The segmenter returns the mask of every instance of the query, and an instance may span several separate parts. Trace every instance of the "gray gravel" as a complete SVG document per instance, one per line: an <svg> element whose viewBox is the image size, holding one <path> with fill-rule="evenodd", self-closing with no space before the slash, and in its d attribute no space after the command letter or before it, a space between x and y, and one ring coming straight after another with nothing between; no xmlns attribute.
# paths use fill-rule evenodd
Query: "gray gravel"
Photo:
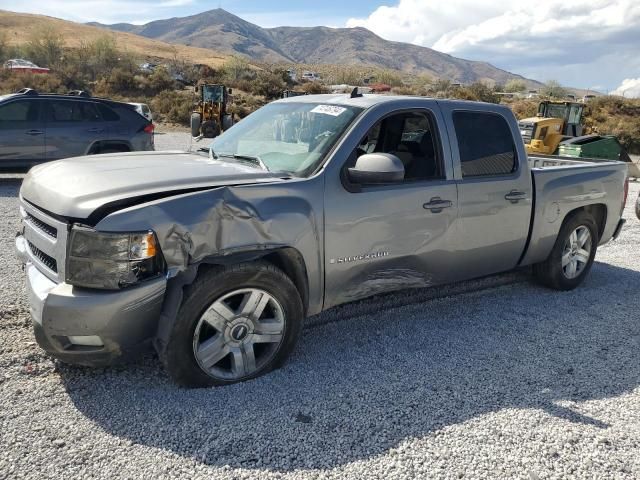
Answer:
<svg viewBox="0 0 640 480"><path fill-rule="evenodd" d="M12 254L12 240L19 223L16 196L21 178L0 175L0 210L5 220L0 227L0 431L0 478L222 478L273 478L290 479L369 478L640 479L640 262L637 257L640 240L640 223L631 212L640 184L632 182L626 217L630 221L618 241L602 248L586 285L572 292L561 293L538 287L522 272L436 289L386 296L334 309L311 319L293 359L282 369L262 378L235 386L206 390L183 390L170 383L152 354L131 365L97 370L65 366L44 356L35 344L30 328L21 272ZM157 137L158 148L174 148L182 133Z"/></svg>

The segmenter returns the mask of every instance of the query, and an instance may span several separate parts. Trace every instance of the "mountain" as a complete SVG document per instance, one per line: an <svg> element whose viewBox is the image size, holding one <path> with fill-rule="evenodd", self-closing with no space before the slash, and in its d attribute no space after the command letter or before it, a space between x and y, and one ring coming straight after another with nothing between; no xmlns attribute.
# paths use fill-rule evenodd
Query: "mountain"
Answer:
<svg viewBox="0 0 640 480"><path fill-rule="evenodd" d="M530 85L538 83L498 68L488 63L461 59L428 48L405 43L388 41L363 28L290 27L263 28L221 9L215 9L191 16L154 21L143 25L122 24L104 25L97 23L91 25L139 35L171 43L212 49L233 54L241 54L258 61L269 63L289 63L366 65L399 70L411 73L422 73L463 83L486 80L504 83L511 79L525 79Z"/></svg>
<svg viewBox="0 0 640 480"><path fill-rule="evenodd" d="M61 35L67 47L78 47L84 42L91 41L105 36L105 30L94 26L76 23L42 15L26 14L0 10L0 33L8 44L13 45L24 44L33 36L34 32L41 32L50 29ZM220 66L229 58L228 54L222 54L215 50L179 45L145 37L126 32L126 27L124 25L120 31L107 32L107 35L112 35L120 48L124 48L142 58L164 61L169 61L178 56L196 63L208 65L215 68Z"/></svg>

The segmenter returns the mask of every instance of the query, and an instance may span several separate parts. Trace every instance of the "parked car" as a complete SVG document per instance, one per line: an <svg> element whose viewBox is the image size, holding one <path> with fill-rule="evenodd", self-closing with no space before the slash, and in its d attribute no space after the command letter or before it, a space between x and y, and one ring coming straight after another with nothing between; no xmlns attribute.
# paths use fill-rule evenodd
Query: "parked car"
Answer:
<svg viewBox="0 0 640 480"><path fill-rule="evenodd" d="M288 79L292 81L292 82L296 82L297 78L297 73L295 69L287 69L286 72Z"/></svg>
<svg viewBox="0 0 640 480"><path fill-rule="evenodd" d="M208 153L128 153L109 156L108 164L94 157L65 160L33 168L21 184L20 201L24 230L16 239L16 248L24 264L36 339L42 348L64 362L101 366L153 343L170 376L186 386L222 385L257 377L283 364L301 335L304 317L334 306L388 291L436 285L532 265L535 276L543 285L563 291L578 287L590 271L598 246L616 238L624 222L626 166L620 162L528 157L514 115L508 107L484 103L356 94L318 95L287 98L269 104L215 138Z"/></svg>
<svg viewBox="0 0 640 480"><path fill-rule="evenodd" d="M17 72L39 73L45 74L50 73L50 69L48 68L38 66L32 62L24 59L9 59L4 64L4 68Z"/></svg>
<svg viewBox="0 0 640 480"><path fill-rule="evenodd" d="M151 122L153 121L153 116L148 105L144 103L128 103L133 106L134 106L136 111L145 118Z"/></svg>
<svg viewBox="0 0 640 480"><path fill-rule="evenodd" d="M158 65L153 63L146 62L139 65L139 68L141 72L146 73L153 73L156 69Z"/></svg>
<svg viewBox="0 0 640 480"><path fill-rule="evenodd" d="M128 104L89 96L87 93L75 91L70 95L42 94L30 89L24 89L17 93L0 97L0 168L26 167L39 163L70 157L94 154L146 150L154 150L154 126L150 121L138 114L133 106Z"/></svg>
<svg viewBox="0 0 640 480"><path fill-rule="evenodd" d="M321 78L320 74L315 72L305 71L302 75L301 79L304 81L308 81L313 82L321 80Z"/></svg>

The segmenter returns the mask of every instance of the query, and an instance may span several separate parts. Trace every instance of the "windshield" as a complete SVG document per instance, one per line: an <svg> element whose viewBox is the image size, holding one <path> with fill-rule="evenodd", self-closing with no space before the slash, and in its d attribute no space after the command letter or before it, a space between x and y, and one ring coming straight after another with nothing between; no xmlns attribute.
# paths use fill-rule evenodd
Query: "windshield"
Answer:
<svg viewBox="0 0 640 480"><path fill-rule="evenodd" d="M547 108L546 117L564 119L566 115L567 111L567 107L564 105L557 105L549 104Z"/></svg>
<svg viewBox="0 0 640 480"><path fill-rule="evenodd" d="M253 158L269 170L277 172L286 172L299 176L305 176L311 173L321 162L337 140L362 110L356 107L309 103L271 103L258 110L214 140L211 146L213 157L236 157Z"/></svg>
<svg viewBox="0 0 640 480"><path fill-rule="evenodd" d="M223 91L223 87L217 86L218 87L203 86L203 100L206 102L210 102L219 103L223 101L223 97L224 93Z"/></svg>

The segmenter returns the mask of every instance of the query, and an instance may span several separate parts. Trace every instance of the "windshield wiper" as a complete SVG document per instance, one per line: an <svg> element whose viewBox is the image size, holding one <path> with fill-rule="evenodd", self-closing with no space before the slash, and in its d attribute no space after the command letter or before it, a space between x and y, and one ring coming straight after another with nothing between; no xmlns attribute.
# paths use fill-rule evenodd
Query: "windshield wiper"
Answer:
<svg viewBox="0 0 640 480"><path fill-rule="evenodd" d="M237 160L244 161L243 163L249 163L257 166L268 172L271 170L267 166L262 160L259 156L254 156L238 154L218 154L217 157L233 158Z"/></svg>

